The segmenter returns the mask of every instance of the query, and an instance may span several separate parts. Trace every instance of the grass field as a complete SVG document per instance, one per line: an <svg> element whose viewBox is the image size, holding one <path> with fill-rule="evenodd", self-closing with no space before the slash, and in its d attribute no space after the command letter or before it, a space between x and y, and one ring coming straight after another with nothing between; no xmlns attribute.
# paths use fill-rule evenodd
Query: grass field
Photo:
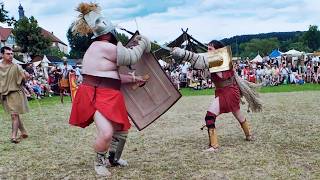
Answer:
<svg viewBox="0 0 320 180"><path fill-rule="evenodd" d="M165 114L161 118L140 133L135 127L131 129L123 156L130 163L129 167L121 168L110 168L113 175L110 179L320 179L320 92L316 91L306 92L272 93L262 93L265 108L263 112L258 114L245 114L251 123L257 140L253 142L246 142L239 125L231 114L225 114L218 117L217 126L221 148L219 153L209 153L203 152L208 142L206 130L201 132L200 128L203 123L206 109L210 102L212 96L189 96L183 97ZM93 179L97 178L93 169L94 154L91 143L95 136L95 126L83 129L68 126L68 118L70 110L70 99L64 104L60 104L59 99L55 97L37 101L31 101L31 112L22 116L31 137L16 145L9 142L11 123L8 116L0 112L0 179Z"/></svg>
<svg viewBox="0 0 320 180"><path fill-rule="evenodd" d="M263 88L259 89L259 92L264 93L271 93L286 92L290 92L309 91L320 91L320 84L311 84L297 85L294 84L290 85L282 85L270 87L261 87ZM210 95L214 94L214 90L212 89L196 90L189 88L183 88L179 91L181 92L183 96L193 96L206 95Z"/></svg>

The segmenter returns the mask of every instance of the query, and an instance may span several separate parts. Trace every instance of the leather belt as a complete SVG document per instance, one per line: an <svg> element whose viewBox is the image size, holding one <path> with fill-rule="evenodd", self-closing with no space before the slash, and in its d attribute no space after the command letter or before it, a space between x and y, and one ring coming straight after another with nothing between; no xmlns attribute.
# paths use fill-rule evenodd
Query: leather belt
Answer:
<svg viewBox="0 0 320 180"><path fill-rule="evenodd" d="M89 75L83 75L83 84L85 85L92 86L98 88L109 88L117 90L120 90L121 84L121 80L117 79L110 78L106 77L100 77Z"/></svg>
<svg viewBox="0 0 320 180"><path fill-rule="evenodd" d="M216 88L221 88L232 85L236 83L235 77L233 76L228 79L223 81L215 82L214 83Z"/></svg>

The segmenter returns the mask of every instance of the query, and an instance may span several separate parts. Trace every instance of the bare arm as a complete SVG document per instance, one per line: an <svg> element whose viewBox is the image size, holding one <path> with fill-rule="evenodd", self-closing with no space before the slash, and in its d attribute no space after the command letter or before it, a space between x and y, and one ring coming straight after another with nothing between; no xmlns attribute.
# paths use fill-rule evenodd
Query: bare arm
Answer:
<svg viewBox="0 0 320 180"><path fill-rule="evenodd" d="M122 84L128 83L132 83L136 81L134 81L134 76L133 75L125 74L120 74L120 79Z"/></svg>
<svg viewBox="0 0 320 180"><path fill-rule="evenodd" d="M120 79L122 84L129 83L143 83L147 81L144 77L140 76L136 76L133 71L132 73L126 74L120 74Z"/></svg>

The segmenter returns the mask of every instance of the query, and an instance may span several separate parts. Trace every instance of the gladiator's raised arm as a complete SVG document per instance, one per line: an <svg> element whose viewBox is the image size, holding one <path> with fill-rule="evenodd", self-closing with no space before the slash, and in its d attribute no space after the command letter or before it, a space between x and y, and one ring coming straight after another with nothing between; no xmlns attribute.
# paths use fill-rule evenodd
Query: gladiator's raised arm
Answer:
<svg viewBox="0 0 320 180"><path fill-rule="evenodd" d="M191 51L186 50L176 47L175 47L172 52L173 58L175 59L179 59L184 60L190 62L192 67L196 69L205 69L209 67L208 64L207 56L191 52Z"/></svg>

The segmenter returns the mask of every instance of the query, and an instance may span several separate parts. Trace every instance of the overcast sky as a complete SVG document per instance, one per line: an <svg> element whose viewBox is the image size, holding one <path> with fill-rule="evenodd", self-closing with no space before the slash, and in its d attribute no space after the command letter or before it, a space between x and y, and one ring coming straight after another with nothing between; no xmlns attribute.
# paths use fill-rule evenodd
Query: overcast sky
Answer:
<svg viewBox="0 0 320 180"><path fill-rule="evenodd" d="M162 43L171 41L181 34L181 28L189 28L188 32L200 41L206 43L214 39L220 39L237 35L284 31L302 31L307 30L309 25L320 25L320 2L316 0L198 0L100 0L96 0L102 7L104 15L114 23L129 30L134 31L138 28L140 32L151 39ZM52 32L63 41L68 44L66 36L67 29L75 19L78 13L74 10L79 3L85 1L72 0L2 0L5 5L5 9L9 11L9 15L18 19L18 7L20 1L24 8L26 17L34 16L37 19L40 26Z"/></svg>

